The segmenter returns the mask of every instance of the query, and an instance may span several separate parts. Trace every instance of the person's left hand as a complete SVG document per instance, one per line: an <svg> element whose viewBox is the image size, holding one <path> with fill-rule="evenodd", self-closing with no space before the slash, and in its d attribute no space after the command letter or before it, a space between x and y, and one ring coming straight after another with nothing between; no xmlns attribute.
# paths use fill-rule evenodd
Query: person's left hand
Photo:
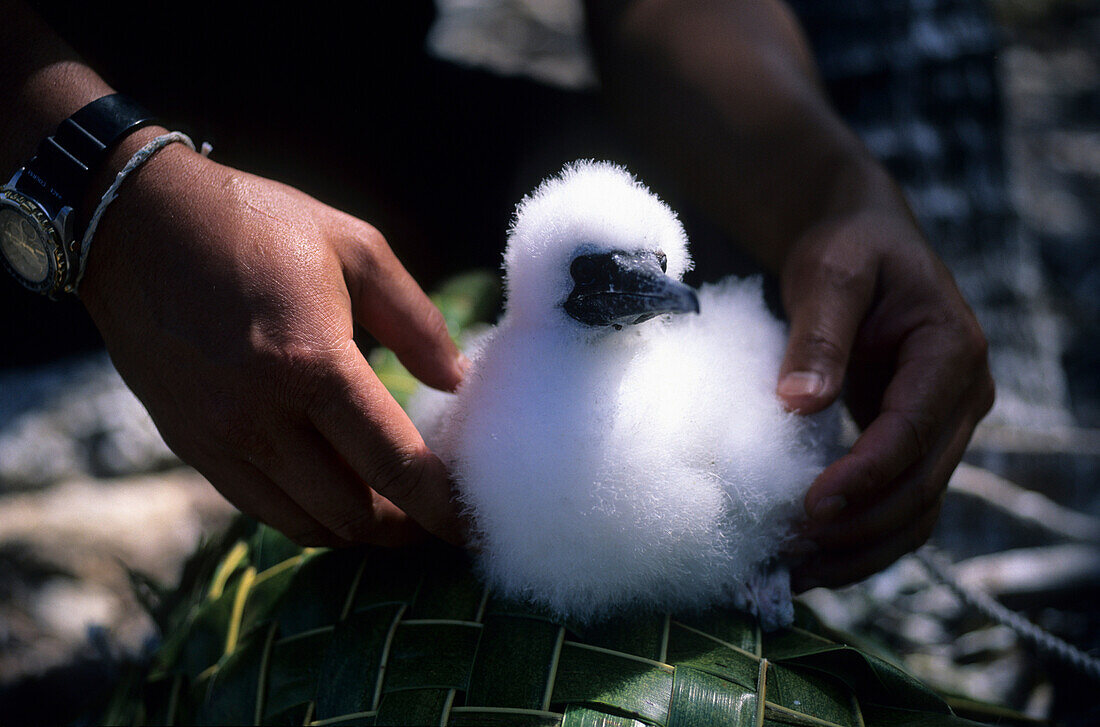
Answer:
<svg viewBox="0 0 1100 727"><path fill-rule="evenodd" d="M821 549L793 572L795 590L848 584L878 571L925 542L934 529L948 482L977 424L993 405L994 387L988 366L986 341L973 314L961 296L948 269L927 246L904 208L879 209L852 215L814 228L789 250L780 275L784 302L791 321L791 334L777 389L788 408L806 414L822 410L840 395L847 371L847 397L851 412L863 431L849 453L824 469L804 498L809 521L804 535Z"/></svg>

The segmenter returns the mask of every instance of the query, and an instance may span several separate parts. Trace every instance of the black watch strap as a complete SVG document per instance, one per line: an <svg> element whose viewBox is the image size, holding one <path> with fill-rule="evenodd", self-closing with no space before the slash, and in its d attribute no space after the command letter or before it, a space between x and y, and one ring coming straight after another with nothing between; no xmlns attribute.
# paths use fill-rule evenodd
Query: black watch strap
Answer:
<svg viewBox="0 0 1100 727"><path fill-rule="evenodd" d="M41 142L34 157L26 166L16 188L43 202L49 202L55 211L64 206L76 208L80 202L96 169L104 160L112 146L129 133L154 122L156 118L137 102L121 94L112 94L98 99L86 105L62 122L55 133Z"/></svg>

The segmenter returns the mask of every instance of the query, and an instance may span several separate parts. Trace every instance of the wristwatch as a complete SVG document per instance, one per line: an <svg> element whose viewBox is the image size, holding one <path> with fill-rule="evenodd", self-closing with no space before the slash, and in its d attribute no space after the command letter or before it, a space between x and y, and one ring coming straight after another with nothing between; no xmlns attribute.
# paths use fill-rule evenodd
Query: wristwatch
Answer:
<svg viewBox="0 0 1100 727"><path fill-rule="evenodd" d="M80 250L75 221L75 210L84 196L93 175L112 147L126 135L155 121L155 117L133 100L121 94L111 94L89 103L63 122L54 134L41 142L34 157L0 189L0 256L5 266L20 283L31 290L56 298L60 292L71 292L79 264Z"/></svg>

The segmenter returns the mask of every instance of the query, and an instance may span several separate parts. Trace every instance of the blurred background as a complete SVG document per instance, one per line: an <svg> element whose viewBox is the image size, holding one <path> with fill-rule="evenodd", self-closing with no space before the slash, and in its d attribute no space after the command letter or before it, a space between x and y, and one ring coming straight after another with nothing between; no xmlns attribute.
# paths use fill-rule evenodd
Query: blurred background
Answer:
<svg viewBox="0 0 1100 727"><path fill-rule="evenodd" d="M958 581L990 594L1081 649L1100 652L1100 0L975 0L856 3L795 1L836 106L901 181L929 237L953 270L988 333L998 404L979 430L952 486L933 542L954 565ZM280 26L246 11L217 10L205 23L201 53L190 31L169 37L141 31L125 7L53 2L39 9L110 81L213 143L219 160L292 183L379 226L426 288L459 268L496 265L512 205L541 178L575 157L596 156L646 165L603 115L579 3L572 0L441 0L386 9L383 21L320 30L307 18ZM200 540L222 531L233 511L201 477L175 459L113 369L79 304L40 301L5 279L0 282L0 693L3 721L43 723L77 721L102 698L123 665L155 649L158 635L133 594L130 570L169 587ZM819 589L804 596L827 622L873 641L934 686L1072 725L1100 723L1096 686L1060 661L1034 652L1012 631L969 608L911 557L864 583L834 592ZM323 118L323 135L342 141L330 148L298 144L303 122L338 95L347 119ZM316 48L300 44L314 30L328 39L322 58L360 71L334 81L297 66ZM705 240L717 233L658 179L657 190L682 212L690 237ZM267 72L239 39L247 28L256 44L290 49L283 66ZM381 104L404 123L398 128L380 125L372 110ZM294 96L282 84L297 75L315 82ZM213 50L222 45L236 61L229 68ZM456 233L472 244L439 246ZM744 269L743 261L725 261L722 268ZM88 28L113 30L91 39ZM700 273L719 268L700 259Z"/></svg>

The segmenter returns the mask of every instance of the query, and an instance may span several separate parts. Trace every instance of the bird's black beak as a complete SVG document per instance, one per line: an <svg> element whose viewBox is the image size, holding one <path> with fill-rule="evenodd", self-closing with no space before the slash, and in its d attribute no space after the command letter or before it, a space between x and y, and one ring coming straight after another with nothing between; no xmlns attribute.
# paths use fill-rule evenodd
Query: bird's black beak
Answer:
<svg viewBox="0 0 1100 727"><path fill-rule="evenodd" d="M626 325L639 323L665 313L699 312L699 302L694 290L665 274L666 260L663 253L650 251L634 252L613 251L606 253L586 254L575 257L569 270L575 284L563 306L567 314L580 322L591 326Z"/></svg>

